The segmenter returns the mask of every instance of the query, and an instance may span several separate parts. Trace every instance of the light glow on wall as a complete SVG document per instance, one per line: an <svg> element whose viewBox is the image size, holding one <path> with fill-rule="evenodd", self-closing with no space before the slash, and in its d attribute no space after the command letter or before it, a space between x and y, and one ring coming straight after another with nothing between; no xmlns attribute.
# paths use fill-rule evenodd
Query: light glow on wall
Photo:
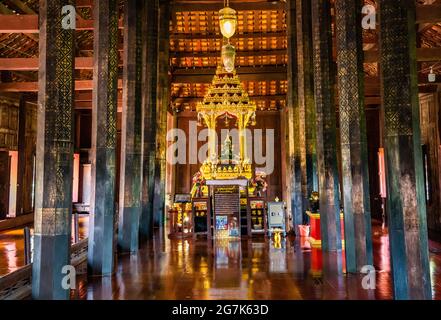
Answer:
<svg viewBox="0 0 441 320"><path fill-rule="evenodd" d="M385 161L384 148L380 148L378 154L379 173L380 189L380 195L382 198L386 198L386 180L385 165Z"/></svg>
<svg viewBox="0 0 441 320"><path fill-rule="evenodd" d="M73 191L72 197L72 201L73 203L77 203L78 201L79 183L79 179L80 159L80 155L78 154L74 154L74 158L73 175L73 188L72 193Z"/></svg>
<svg viewBox="0 0 441 320"><path fill-rule="evenodd" d="M9 205L8 216L11 217L16 217L16 210L17 194L17 190L18 168L18 151L9 151L10 163L10 180L9 201Z"/></svg>

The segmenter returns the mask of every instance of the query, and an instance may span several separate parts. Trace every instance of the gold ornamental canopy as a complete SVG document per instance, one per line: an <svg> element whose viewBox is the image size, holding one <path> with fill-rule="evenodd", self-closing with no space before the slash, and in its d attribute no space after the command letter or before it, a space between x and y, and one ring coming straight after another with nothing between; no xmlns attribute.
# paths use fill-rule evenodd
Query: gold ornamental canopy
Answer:
<svg viewBox="0 0 441 320"><path fill-rule="evenodd" d="M227 113L238 118L242 115L244 118L244 127L246 127L251 118L255 118L256 104L250 100L247 92L245 92L236 71L230 72L226 71L222 64L217 67L216 73L208 90L202 102L198 102L196 109L199 115L206 119L209 114L216 118Z"/></svg>
<svg viewBox="0 0 441 320"><path fill-rule="evenodd" d="M197 104L198 119L202 121L209 128L208 141L208 158L201 167L201 171L205 179L235 179L241 177L252 179L252 166L246 154L246 134L245 130L250 124L255 125L255 117L256 107L255 103L251 101L248 95L244 90L236 71L230 72L226 71L223 65L219 65L207 93L202 101ZM227 163L219 161L217 153L217 138L216 129L217 119L223 116L236 118L237 127L239 138L239 158Z"/></svg>
<svg viewBox="0 0 441 320"><path fill-rule="evenodd" d="M219 12L221 33L224 35L224 45L222 49L222 64L218 65L217 69L211 84L202 102L199 102L196 107L198 114L198 120L204 123L209 128L208 139L208 159L205 160L201 168L202 175L206 180L217 179L223 179L252 178L252 168L251 163L246 153L246 130L247 126L255 123L256 104L250 100L248 93L244 90L234 67L235 53L235 48L229 42L229 38L234 35L237 23L237 18L236 11L228 6L228 2L226 2L226 7ZM216 129L217 119L223 116L227 119L230 118L235 118L237 127L239 144L239 155L233 158L232 153L233 145L228 135L224 147L230 150L224 150L222 160L217 153L217 138Z"/></svg>

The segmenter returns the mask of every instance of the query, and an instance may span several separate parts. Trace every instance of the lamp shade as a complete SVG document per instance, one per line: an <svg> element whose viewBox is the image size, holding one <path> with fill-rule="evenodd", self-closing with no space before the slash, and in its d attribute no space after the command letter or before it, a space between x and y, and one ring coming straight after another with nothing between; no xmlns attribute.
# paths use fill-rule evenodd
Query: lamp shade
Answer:
<svg viewBox="0 0 441 320"><path fill-rule="evenodd" d="M237 25L237 18L236 11L233 9L229 7L225 7L219 11L219 15L220 27L222 35L228 39L232 37L235 34Z"/></svg>
<svg viewBox="0 0 441 320"><path fill-rule="evenodd" d="M227 44L222 47L222 59L225 70L230 73L234 71L235 65L235 57L236 53L235 51L235 47L230 44Z"/></svg>

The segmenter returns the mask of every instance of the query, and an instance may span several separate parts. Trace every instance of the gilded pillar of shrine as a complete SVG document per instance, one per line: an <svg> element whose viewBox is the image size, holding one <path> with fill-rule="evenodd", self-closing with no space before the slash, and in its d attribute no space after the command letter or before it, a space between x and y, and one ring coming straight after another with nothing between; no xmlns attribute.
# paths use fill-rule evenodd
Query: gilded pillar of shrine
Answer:
<svg viewBox="0 0 441 320"><path fill-rule="evenodd" d="M144 27L145 32L142 32L146 35L143 40L143 59L144 63L143 70L143 81L144 85L143 104L143 168L142 174L143 178L142 183L142 209L140 221L140 236L148 238L152 236L153 228L153 211L155 164L156 147L157 109L157 81L158 59L158 26L159 4L159 0L148 0L146 6L144 15L145 19Z"/></svg>
<svg viewBox="0 0 441 320"><path fill-rule="evenodd" d="M359 272L364 265L373 265L370 207L369 182L365 110L363 55L361 22L361 2L357 0L337 0L335 8L336 16L336 25L338 77L339 103L340 135L342 163L345 242L346 265L348 272Z"/></svg>
<svg viewBox="0 0 441 320"><path fill-rule="evenodd" d="M332 55L331 5L330 0L312 0L312 25L314 66L315 92L317 132L317 162L319 182L321 232L322 249L325 251L332 251L341 250L340 204L339 195L339 182L337 162L336 131L336 120L334 96L334 86L335 80Z"/></svg>
<svg viewBox="0 0 441 320"><path fill-rule="evenodd" d="M74 63L74 41L75 31L67 21L62 22L62 7L69 5L73 5L75 1L67 0L47 0L40 1L39 14L39 87L37 125L36 180L34 234L34 248L32 270L32 295L34 299L69 299L70 290L62 287L64 275L63 268L70 263L72 199L73 157L73 143Z"/></svg>
<svg viewBox="0 0 441 320"><path fill-rule="evenodd" d="M118 25L119 19L118 0L94 0L94 65L92 121L92 165L91 196L89 226L88 264L90 273L107 275L113 272L115 208L115 187L117 130L118 86L118 66L119 62L118 43L119 34Z"/></svg>
<svg viewBox="0 0 441 320"><path fill-rule="evenodd" d="M155 174L153 208L153 217L155 226L163 226L165 214L165 194L166 172L166 152L167 116L170 100L169 55L170 37L170 17L171 13L169 0L160 1L159 12L159 24L158 71L157 88L158 92L157 101L157 111L156 118L157 124L156 137Z"/></svg>
<svg viewBox="0 0 441 320"><path fill-rule="evenodd" d="M141 213L142 164L142 52L142 30L144 2L135 0L129 0L125 2L124 10L124 46L123 61L124 65L123 74L123 99L121 145L121 158L119 206L118 246L121 251L127 251L134 252L138 250L139 242L139 224Z"/></svg>
<svg viewBox="0 0 441 320"><path fill-rule="evenodd" d="M385 159L386 165L387 203L387 210L389 221L389 235L394 292L395 299L431 299L431 291L426 214L426 206L420 132L420 123L418 89L418 76L416 58L416 33L415 22L416 12L415 1L407 0L379 0L380 7L381 91L383 106Z"/></svg>
<svg viewBox="0 0 441 320"><path fill-rule="evenodd" d="M288 42L288 91L287 100L289 121L292 121L292 137L290 137L291 142L290 153L290 162L291 180L290 184L291 198L291 207L293 219L293 226L296 233L298 230L297 226L303 224L303 207L302 184L301 151L301 147L302 143L300 129L300 108L298 90L298 84L297 37L296 6L296 0L289 0L287 8Z"/></svg>

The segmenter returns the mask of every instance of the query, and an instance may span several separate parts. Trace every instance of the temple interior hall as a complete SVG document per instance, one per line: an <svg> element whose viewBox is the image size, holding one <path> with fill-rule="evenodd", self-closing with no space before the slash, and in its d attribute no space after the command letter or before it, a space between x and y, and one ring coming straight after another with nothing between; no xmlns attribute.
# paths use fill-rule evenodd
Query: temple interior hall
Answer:
<svg viewBox="0 0 441 320"><path fill-rule="evenodd" d="M1 0L0 5L0 300L441 300L441 0Z"/></svg>

